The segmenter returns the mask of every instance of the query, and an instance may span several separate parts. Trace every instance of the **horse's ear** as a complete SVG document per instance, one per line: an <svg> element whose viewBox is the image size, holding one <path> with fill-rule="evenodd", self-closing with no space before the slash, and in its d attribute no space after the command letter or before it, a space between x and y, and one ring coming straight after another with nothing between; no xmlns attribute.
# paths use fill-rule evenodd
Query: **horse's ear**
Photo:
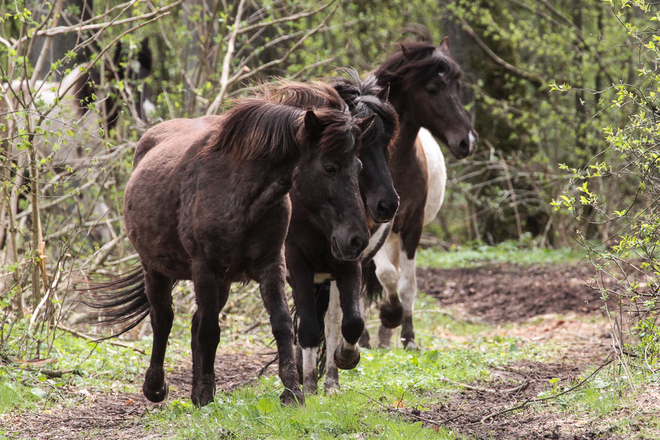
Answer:
<svg viewBox="0 0 660 440"><path fill-rule="evenodd" d="M367 117L361 119L357 124L360 129L362 134L364 134L371 126L376 117L375 113Z"/></svg>
<svg viewBox="0 0 660 440"><path fill-rule="evenodd" d="M390 83L388 82L385 86L381 88L377 95L376 95L379 100L383 101L387 101L389 97L390 87Z"/></svg>
<svg viewBox="0 0 660 440"><path fill-rule="evenodd" d="M140 46L140 50L137 55L137 59L140 65L138 76L139 79L143 79L147 77L151 74L152 70L152 61L153 57L152 52L149 46L149 38L147 37L141 41Z"/></svg>
<svg viewBox="0 0 660 440"><path fill-rule="evenodd" d="M404 43L401 42L399 43L402 51L402 53L405 59L410 61L410 51L409 51Z"/></svg>
<svg viewBox="0 0 660 440"><path fill-rule="evenodd" d="M445 36L442 40L438 47L439 50L447 55L450 55L450 50L449 37Z"/></svg>
<svg viewBox="0 0 660 440"><path fill-rule="evenodd" d="M307 110L304 120L305 128L306 131L311 137L316 138L321 134L323 130L323 126L321 122L314 112L313 110Z"/></svg>

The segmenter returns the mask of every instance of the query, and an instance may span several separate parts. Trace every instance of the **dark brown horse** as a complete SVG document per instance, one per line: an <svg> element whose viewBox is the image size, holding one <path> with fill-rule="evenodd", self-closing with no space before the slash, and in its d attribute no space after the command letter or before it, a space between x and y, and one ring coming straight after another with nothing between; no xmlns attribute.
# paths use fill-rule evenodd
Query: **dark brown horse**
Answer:
<svg viewBox="0 0 660 440"><path fill-rule="evenodd" d="M327 341L329 372L326 376L326 390L330 391L338 385L337 366L344 369L354 368L361 357L357 343L364 329L364 321L359 302L360 294L362 258L349 261L337 251L331 235L334 223L325 221L320 215L321 211L309 210L297 194L292 193L292 217L286 241L286 259L299 323L297 333L302 363L303 389L306 394L315 392L317 388L317 350L322 327L330 328L328 333L336 338ZM374 118L372 125L363 135L359 158L363 166L358 178L360 190L366 211L374 222L371 233L380 228L380 224L393 219L398 206L398 199L387 167L390 147L398 128L396 112L386 100L387 91L377 86L375 76L362 81L354 70L351 79L337 81L334 86L349 107L353 115L360 118ZM326 278L333 280L333 301L340 310L324 317L328 304L328 297L317 297L316 283ZM339 166L323 169L326 179L342 180L351 178L352 173L348 173ZM315 179L318 173L310 173L307 177ZM370 251L374 250L376 243L370 244ZM314 181L308 180L309 185L315 185Z"/></svg>
<svg viewBox="0 0 660 440"><path fill-rule="evenodd" d="M367 229L356 180L359 169L358 151L361 133L371 122L353 119L335 91L328 85L289 84L282 93L268 91L264 97L241 101L226 114L192 120L180 119L162 123L148 131L140 141L134 158L135 168L125 191L125 220L129 238L140 255L142 268L102 292L98 288L92 306L104 309L107 322L124 322L130 329L149 313L154 334L152 355L143 386L144 395L153 402L163 401L167 394L163 365L167 342L173 319L171 290L176 280L193 279L197 308L192 323L193 385L191 398L195 405L205 405L212 401L215 388L214 361L220 334L218 315L228 299L231 282L253 279L259 283L262 299L270 317L279 357L279 373L285 388L281 398L284 403L303 402L293 356L293 329L285 295L285 265L283 247L291 211L289 191L313 210L321 210L333 220L332 240L339 255L356 259L368 241ZM319 95L327 105L304 111L296 101L307 95ZM319 175L312 186L298 178L303 170L316 170ZM332 166L342 170L342 180L327 178L323 170Z"/></svg>
<svg viewBox="0 0 660 440"><path fill-rule="evenodd" d="M427 42L402 43L400 51L390 56L374 73L380 86L390 85L390 102L399 114L400 132L393 149L389 167L394 185L400 198L400 206L387 241L374 258L377 279L385 290L384 300L380 306L381 327L379 331L379 346L389 347L393 328L403 324L401 338L405 348L415 348L412 318L414 300L416 296L415 257L423 226L434 218L441 206L446 177L443 158L435 141L423 128L447 145L456 158L464 158L473 153L479 138L459 100L462 72L458 64L450 57L448 37L444 37L439 47ZM372 284L368 286L367 297L375 298L377 287ZM363 345L368 345L368 333L361 341Z"/></svg>

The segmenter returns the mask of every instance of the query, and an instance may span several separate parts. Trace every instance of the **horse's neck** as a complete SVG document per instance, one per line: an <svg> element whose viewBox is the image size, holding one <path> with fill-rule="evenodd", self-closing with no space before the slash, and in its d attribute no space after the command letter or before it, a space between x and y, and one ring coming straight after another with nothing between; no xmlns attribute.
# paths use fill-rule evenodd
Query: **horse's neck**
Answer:
<svg viewBox="0 0 660 440"><path fill-rule="evenodd" d="M409 156L411 154L415 154L415 143L421 126L417 123L411 120L404 115L402 116L400 123L400 131L394 146L394 151L391 153L393 158Z"/></svg>

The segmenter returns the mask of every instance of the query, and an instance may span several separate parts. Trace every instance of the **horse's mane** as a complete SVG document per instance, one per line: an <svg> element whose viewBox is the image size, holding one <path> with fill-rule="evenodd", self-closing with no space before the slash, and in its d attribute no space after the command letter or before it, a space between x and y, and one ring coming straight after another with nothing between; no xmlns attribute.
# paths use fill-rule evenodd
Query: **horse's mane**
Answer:
<svg viewBox="0 0 660 440"><path fill-rule="evenodd" d="M382 89L377 83L377 78L373 75L367 76L364 80L360 79L358 72L354 69L345 70L347 77L335 79L332 84L355 117L364 118L376 113L377 117L362 138L362 148L367 148L379 140L385 140L388 149L392 147L398 131L398 116L394 108L389 102L380 100L377 95Z"/></svg>
<svg viewBox="0 0 660 440"><path fill-rule="evenodd" d="M246 161L261 159L276 161L301 155L311 146L304 125L306 112L312 109L322 130L316 146L319 155L329 158L356 149L356 139L359 133L356 121L348 112L348 108L331 86L322 83L306 84L290 82L283 82L279 86L263 87L256 97L243 99L239 101L226 113L221 127L205 149L206 153L221 152L237 160Z"/></svg>
<svg viewBox="0 0 660 440"><path fill-rule="evenodd" d="M450 80L462 77L462 71L457 63L450 57L442 52L438 47L427 41L401 43L401 49L389 57L374 73L377 78L378 85L383 86L389 83L392 90L399 90L404 84L412 81L423 84L427 82L440 72L444 72L445 77Z"/></svg>

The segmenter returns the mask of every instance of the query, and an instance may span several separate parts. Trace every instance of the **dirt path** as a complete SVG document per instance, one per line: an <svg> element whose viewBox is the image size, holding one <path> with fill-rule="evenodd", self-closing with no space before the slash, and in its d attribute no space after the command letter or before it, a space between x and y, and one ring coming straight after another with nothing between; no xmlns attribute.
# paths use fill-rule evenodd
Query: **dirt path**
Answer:
<svg viewBox="0 0 660 440"><path fill-rule="evenodd" d="M439 305L455 312L458 318L495 324L493 332L516 336L527 342L542 342L555 341L561 348L558 359L550 364L528 361L512 363L500 369L493 369L491 382L475 384L450 398L449 402L429 408L422 413L424 418L443 421L441 425L479 439L498 438L559 439L616 439L616 434L601 431L593 420L568 420L557 415L526 410L496 417L482 423L484 417L535 397L550 386L550 379L559 379L559 384L570 383L587 368L598 364L605 356L611 343L603 313L603 303L591 289L585 285L584 275L569 267L523 267L508 265L498 265L475 268L442 270L432 269L418 269L419 289L437 298ZM70 390L73 395L67 404L41 413L29 412L14 416L6 416L0 421L15 438L54 439L88 438L141 439L160 438L141 423L141 416L159 406L148 402L141 394L116 393L105 394L87 390ZM216 362L217 389L227 391L255 380L259 372L273 356L233 353L219 355ZM191 386L190 365L183 365L167 373L170 392L168 399L188 398ZM408 408L412 420L420 410ZM277 368L269 368L270 374L274 374ZM506 330L496 327L506 323Z"/></svg>
<svg viewBox="0 0 660 440"><path fill-rule="evenodd" d="M140 419L146 412L156 409L160 405L151 403L140 393L103 393L85 389L68 390L76 396L68 399L66 405L43 412L28 412L1 420L2 424L12 437L24 439L62 440L79 439L143 439L162 438L162 436L150 433ZM217 391L229 392L238 387L255 381L260 371L273 356L253 355L238 353L219 353L216 358L215 370ZM189 398L192 385L192 371L191 364L176 367L173 372L167 372L169 391L168 400ZM270 369L267 374L273 374Z"/></svg>

